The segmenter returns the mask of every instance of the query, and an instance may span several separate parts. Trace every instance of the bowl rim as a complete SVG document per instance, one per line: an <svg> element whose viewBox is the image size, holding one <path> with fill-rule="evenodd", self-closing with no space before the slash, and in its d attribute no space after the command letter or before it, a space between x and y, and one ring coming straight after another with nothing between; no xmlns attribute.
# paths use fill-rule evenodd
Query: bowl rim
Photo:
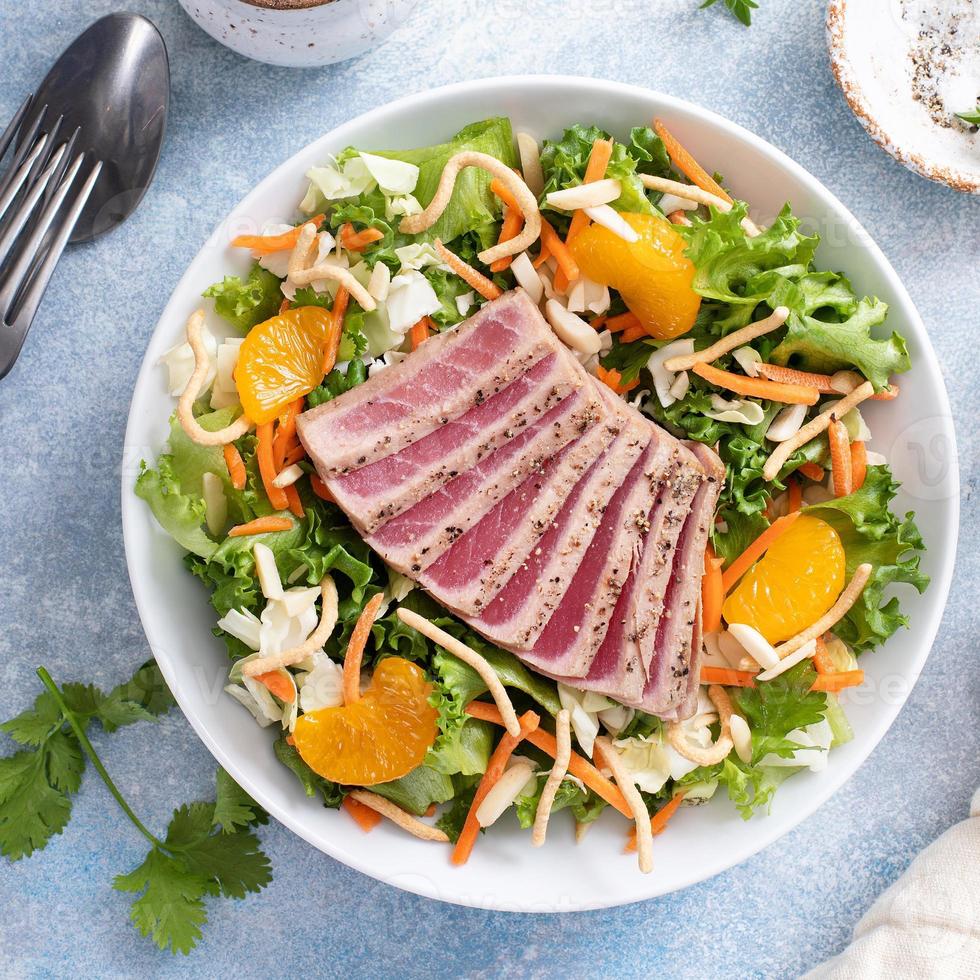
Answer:
<svg viewBox="0 0 980 980"><path fill-rule="evenodd" d="M623 896L599 894L584 900L531 908L511 900L503 903L462 885L456 894L446 894L425 876L381 870L369 861L367 847L350 851L310 831L289 812L281 799L257 786L241 756L211 736L203 717L181 708L194 730L221 766L273 817L318 849L347 866L406 891L453 904L499 911L555 913L613 907L682 890L739 864L797 827L854 775L886 733L909 696L934 643L949 594L959 527L959 470L949 400L935 354L923 322L898 274L861 224L831 191L799 164L764 139L741 126L694 103L638 85L579 76L552 74L501 76L466 81L411 94L376 107L346 121L295 152L256 184L218 223L179 279L155 326L134 386L123 448L132 446L141 421L137 408L139 394L158 365L148 355L159 332L179 316L199 259L228 221L239 212L248 213L251 204L292 169L294 159L318 147L350 142L346 134L410 108L419 109L473 93L484 93L502 103L502 89L521 89L522 96L530 89L586 87L611 98L630 96L657 106L658 111L687 113L749 146L775 163L848 223L864 251L870 252L876 272L888 283L895 308L901 306L920 348L918 355L942 410L938 423L951 448L949 512L945 542L929 542L941 556L930 586L930 600L920 611L915 626L919 643L902 695L875 716L851 766L830 767L812 787L812 795L790 816L759 821L752 839L711 863L691 862L691 870L665 887L658 884L656 875L645 878L650 887ZM139 572L135 542L139 522L146 521L147 510L132 490L132 475L124 466L121 481L123 535L127 567L140 619L155 658L160 650L146 629L151 605L159 601ZM156 660L169 687L178 690L175 665L165 656Z"/></svg>
<svg viewBox="0 0 980 980"><path fill-rule="evenodd" d="M947 166L928 160L920 153L904 148L889 135L877 120L853 69L847 50L846 38L847 8L848 0L829 0L826 21L826 32L832 73L852 112L870 137L878 146L908 169L926 178L965 193L980 194L980 170L973 172Z"/></svg>

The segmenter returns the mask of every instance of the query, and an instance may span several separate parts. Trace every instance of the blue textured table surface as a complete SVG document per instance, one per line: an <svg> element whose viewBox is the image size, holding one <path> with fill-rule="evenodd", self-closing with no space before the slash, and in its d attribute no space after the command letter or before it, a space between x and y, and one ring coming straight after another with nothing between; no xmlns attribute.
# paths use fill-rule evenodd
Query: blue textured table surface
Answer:
<svg viewBox="0 0 980 980"><path fill-rule="evenodd" d="M977 559L980 374L976 368L980 203L913 176L872 145L851 115L830 76L819 1L764 0L749 31L717 7L699 13L696 0L571 0L559 5L502 0L422 0L410 21L381 47L352 63L304 73L247 62L208 39L171 0L131 0L128 6L153 18L167 39L173 70L172 112L167 143L155 183L135 217L112 235L66 254L16 369L0 388L0 671L4 718L24 708L36 693L35 665L45 662L56 677L113 686L149 655L127 581L119 516L119 469L130 393L152 326L180 274L217 221L272 167L335 124L399 95L466 78L541 70L595 75L654 87L717 110L780 146L830 187L868 228L898 270L923 314L944 367L956 417L963 473L963 542L952 596L932 657L894 727L848 785L794 832L736 869L677 895L609 912L541 917L489 913L440 905L374 882L324 856L277 824L261 831L275 870L275 882L259 897L213 904L203 944L186 959L159 952L127 924L127 897L110 889L112 876L137 865L145 849L92 772L86 778L67 831L33 858L0 867L0 976L297 975L318 971L372 976L731 975L794 976L844 946L857 919L925 844L963 816L980 775ZM173 804L212 793L213 760L178 710L157 725L137 725L95 742L130 801L151 827L163 827ZM13 0L0 0L0 120L8 117L57 52L92 20L118 6L111 0L50 0L15 18Z"/></svg>

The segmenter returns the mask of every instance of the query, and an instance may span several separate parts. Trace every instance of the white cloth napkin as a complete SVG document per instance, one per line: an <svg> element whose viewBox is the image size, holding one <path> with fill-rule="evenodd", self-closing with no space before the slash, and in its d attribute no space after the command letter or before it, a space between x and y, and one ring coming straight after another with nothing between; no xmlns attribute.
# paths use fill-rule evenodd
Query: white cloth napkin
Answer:
<svg viewBox="0 0 980 980"><path fill-rule="evenodd" d="M805 980L894 980L901 978L980 978L980 789L971 801L970 818L952 827L916 857L903 876L878 898L856 927L850 947L806 975Z"/></svg>

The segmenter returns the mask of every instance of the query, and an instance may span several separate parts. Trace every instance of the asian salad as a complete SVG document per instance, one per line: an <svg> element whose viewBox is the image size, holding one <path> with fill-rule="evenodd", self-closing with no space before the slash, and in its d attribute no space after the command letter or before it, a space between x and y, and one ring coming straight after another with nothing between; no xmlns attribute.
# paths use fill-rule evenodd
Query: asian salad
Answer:
<svg viewBox="0 0 980 980"><path fill-rule="evenodd" d="M903 338L884 329L887 304L855 293L843 273L814 268L817 239L787 207L765 224L694 160L661 120L614 137L593 125L575 125L556 138L514 132L507 117L471 123L443 144L407 150L349 148L310 170L296 223L271 225L231 240L230 249L253 259L248 275L230 275L204 291L207 306L188 322L187 338L162 357L177 404L166 452L139 474L135 490L184 551L186 567L208 590L229 659L227 694L277 735L273 750L312 796L346 812L367 832L385 816L421 839L449 843L454 863L465 863L480 834L508 811L543 844L550 814L566 809L578 840L607 806L624 814L624 842L650 870L650 840L679 809L704 803L721 789L745 818L767 806L782 780L803 769L822 769L834 747L853 737L839 695L864 681L858 658L908 622L889 586L926 587L914 517L889 510L897 489L886 459L872 450L866 405L905 396L894 379L911 365ZM539 674L450 614L411 579L385 566L333 500L296 433L298 415L346 394L516 286L524 290L585 370L675 437L714 448L726 470L701 578L700 694L692 716L670 721Z"/></svg>

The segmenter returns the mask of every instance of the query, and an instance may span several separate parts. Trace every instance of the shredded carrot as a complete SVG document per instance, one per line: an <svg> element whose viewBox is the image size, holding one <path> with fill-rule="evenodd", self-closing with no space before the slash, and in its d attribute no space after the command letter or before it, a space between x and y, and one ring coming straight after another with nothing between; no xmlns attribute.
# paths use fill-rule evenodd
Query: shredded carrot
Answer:
<svg viewBox="0 0 980 980"><path fill-rule="evenodd" d="M817 464L812 462L807 462L798 467L798 472L816 482L822 482L825 477L825 470Z"/></svg>
<svg viewBox="0 0 980 980"><path fill-rule="evenodd" d="M227 443L223 448L223 455L233 488L237 490L243 490L246 485L247 475L245 466L242 458L239 452L233 443Z"/></svg>
<svg viewBox="0 0 980 980"><path fill-rule="evenodd" d="M669 131L660 119L655 119L654 124L655 130L663 142L670 158L676 168L697 186L710 193L717 195L730 204L734 203L730 196L697 162L694 158Z"/></svg>
<svg viewBox="0 0 980 980"><path fill-rule="evenodd" d="M733 560L723 574L723 584L726 595L744 573L788 530L799 516L798 512L778 518L749 545L740 555Z"/></svg>
<svg viewBox="0 0 980 980"><path fill-rule="evenodd" d="M374 810L347 795L342 802L342 806L364 832L370 832L383 820L382 816Z"/></svg>
<svg viewBox="0 0 980 980"><path fill-rule="evenodd" d="M286 409L279 417L273 441L273 460L277 473L282 470L286 454L292 447L294 443L296 430L296 418L303 410L304 398L300 397L289 404Z"/></svg>
<svg viewBox="0 0 980 980"><path fill-rule="evenodd" d="M769 363L762 363L758 365L758 372L764 377L773 381L796 384L815 388L823 394L842 396L847 393L833 387L833 376L824 374L809 372ZM897 397L899 389L895 384L890 386L870 396L870 400L892 400Z"/></svg>
<svg viewBox="0 0 980 980"><path fill-rule="evenodd" d="M257 518L246 523L232 527L228 533L228 537L236 537L290 530L294 523L287 518L269 515Z"/></svg>
<svg viewBox="0 0 980 980"><path fill-rule="evenodd" d="M617 786L599 772L592 764L573 751L567 770L573 775L582 780L591 790L629 819L633 819L632 813L621 791ZM466 712L473 717L503 726L503 718L495 705L479 701L472 701L466 708ZM555 758L557 751L557 743L554 735L539 728L528 735L528 741L540 750Z"/></svg>
<svg viewBox="0 0 980 980"><path fill-rule="evenodd" d="M598 366L596 369L596 377L601 381L618 394L625 394L634 389L639 385L639 378L627 383L623 383L620 371L613 369L608 369Z"/></svg>
<svg viewBox="0 0 980 980"><path fill-rule="evenodd" d="M548 221L542 218L541 240L555 259L558 265L558 273L563 274L566 284L579 278L580 272L576 262L566 244L560 238ZM555 282L555 288L558 289L558 276L556 273Z"/></svg>
<svg viewBox="0 0 980 980"><path fill-rule="evenodd" d="M649 335L646 329L641 326L637 326L629 328L623 332L620 338L622 343L631 343L640 340Z"/></svg>
<svg viewBox="0 0 980 980"><path fill-rule="evenodd" d="M331 310L331 320L324 348L324 357L322 367L324 377L332 370L335 364L343 331L343 326L350 295L348 288L342 285L338 289Z"/></svg>
<svg viewBox="0 0 980 980"><path fill-rule="evenodd" d="M431 817L435 815L437 809L437 805L433 802L427 808L424 815L427 817Z"/></svg>
<svg viewBox="0 0 980 980"><path fill-rule="evenodd" d="M540 718L534 711L527 711L520 718L520 733L516 737L505 731L491 756L486 769L478 786L463 826L452 853L451 862L456 865L466 864L479 834L479 824L476 816L478 808L504 772L507 763L518 744L538 728Z"/></svg>
<svg viewBox="0 0 980 980"><path fill-rule="evenodd" d="M723 560L717 557L710 543L705 547L704 568L704 574L702 580L702 620L704 632L718 632L721 628L721 613L724 596L721 571Z"/></svg>
<svg viewBox="0 0 980 980"><path fill-rule="evenodd" d="M812 658L814 666L818 673L823 674L832 674L836 672L836 665L823 638L818 636L815 641L815 650Z"/></svg>
<svg viewBox="0 0 980 980"><path fill-rule="evenodd" d="M653 835L659 835L665 830L671 818L678 809L684 798L686 791L681 790L651 817L651 831ZM629 834L625 852L634 852L637 848L635 827Z"/></svg>
<svg viewBox="0 0 980 980"><path fill-rule="evenodd" d="M297 441L287 449L283 462L285 467L297 463L307 457L306 448Z"/></svg>
<svg viewBox="0 0 980 980"><path fill-rule="evenodd" d="M820 673L812 685L810 690L836 693L848 687L857 686L864 682L864 671L859 669L844 672Z"/></svg>
<svg viewBox="0 0 980 980"><path fill-rule="evenodd" d="M864 441L856 441L850 444L852 492L859 490L864 484L867 473L867 453Z"/></svg>
<svg viewBox="0 0 980 980"><path fill-rule="evenodd" d="M546 263L551 256L550 249L542 242L538 256L532 261L533 268L538 269Z"/></svg>
<svg viewBox="0 0 980 980"><path fill-rule="evenodd" d="M489 300L497 299L502 293L501 289L487 277L461 259L461 258L444 246L440 240L436 239L434 246L436 251L446 264L450 266L454 272L483 297Z"/></svg>
<svg viewBox="0 0 980 980"><path fill-rule="evenodd" d="M802 488L800 482L791 476L787 481L788 495L788 513L794 513L800 511L802 507Z"/></svg>
<svg viewBox="0 0 980 980"><path fill-rule="evenodd" d="M284 488L288 503L289 510L297 517L301 519L305 517L305 511L298 491L295 485L289 485Z"/></svg>
<svg viewBox="0 0 980 980"><path fill-rule="evenodd" d="M295 692L292 685L277 669L269 672L256 675L255 679L264 685L270 692L281 700L291 704L295 697Z"/></svg>
<svg viewBox="0 0 980 980"><path fill-rule="evenodd" d="M363 252L367 246L384 238L384 233L377 228L369 227L359 232L355 231L353 226L350 222L346 222L341 227L339 236L343 247L350 251Z"/></svg>
<svg viewBox="0 0 980 980"><path fill-rule="evenodd" d="M524 223L523 213L518 209L508 206L505 211L497 243L503 243L515 237L520 231ZM514 256L506 256L491 263L490 270L495 273L503 271L511 265Z"/></svg>
<svg viewBox="0 0 980 980"><path fill-rule="evenodd" d="M600 315L591 320L590 324L595 330L599 331L603 329L608 319L607 315Z"/></svg>
<svg viewBox="0 0 980 980"><path fill-rule="evenodd" d="M333 503L335 500L332 494L318 474L314 473L310 475L311 486L314 494L321 499Z"/></svg>
<svg viewBox="0 0 980 980"><path fill-rule="evenodd" d="M637 316L630 311L608 318L605 323L605 328L614 333L621 331L625 331L637 328L642 328L641 322Z"/></svg>
<svg viewBox="0 0 980 980"><path fill-rule="evenodd" d="M834 495L839 498L849 495L852 491L852 473L849 436L845 424L839 420L835 419L830 424L828 430L828 437L830 446L831 466Z"/></svg>
<svg viewBox="0 0 980 980"><path fill-rule="evenodd" d="M284 298L280 304L278 312L280 316L285 312L291 308L291 303L289 299Z"/></svg>
<svg viewBox="0 0 980 980"><path fill-rule="evenodd" d="M342 683L344 704L352 704L360 699L360 673L364 650L379 608L383 600L384 593L376 593L365 605L353 629L344 658Z"/></svg>
<svg viewBox="0 0 980 980"><path fill-rule="evenodd" d="M433 324L429 316L423 316L419 321L412 326L409 336L412 350L416 350L429 336L430 326Z"/></svg>
<svg viewBox="0 0 980 980"><path fill-rule="evenodd" d="M784 384L736 374L716 368L704 362L699 362L691 369L698 375L716 386L728 389L744 396L759 397L787 404L796 404L813 405L819 400L819 392L815 389L798 385Z"/></svg>
<svg viewBox="0 0 980 980"><path fill-rule="evenodd" d="M673 224L691 227L692 223L683 209L679 209L668 214L668 220Z"/></svg>
<svg viewBox="0 0 980 980"><path fill-rule="evenodd" d="M289 231L276 235L263 236L253 235L244 235L238 236L232 240L231 245L235 247L248 248L258 255L264 255L294 247L296 245L303 226L312 222L318 229L325 219L325 215L319 213Z"/></svg>
<svg viewBox="0 0 980 980"><path fill-rule="evenodd" d="M265 491L273 507L277 510L284 510L288 508L288 501L285 493L282 489L275 486L273 482L278 473L274 460L273 439L273 424L271 421L256 425L257 446L256 451L256 456Z"/></svg>
<svg viewBox="0 0 980 980"><path fill-rule="evenodd" d="M500 179L495 177L491 182L489 186L490 190L500 199L505 206L515 211L521 212L520 206L516 199L510 190Z"/></svg>
<svg viewBox="0 0 980 980"><path fill-rule="evenodd" d="M746 687L751 688L755 687L755 674L751 672L705 665L700 667L700 684L716 684L729 687Z"/></svg>

